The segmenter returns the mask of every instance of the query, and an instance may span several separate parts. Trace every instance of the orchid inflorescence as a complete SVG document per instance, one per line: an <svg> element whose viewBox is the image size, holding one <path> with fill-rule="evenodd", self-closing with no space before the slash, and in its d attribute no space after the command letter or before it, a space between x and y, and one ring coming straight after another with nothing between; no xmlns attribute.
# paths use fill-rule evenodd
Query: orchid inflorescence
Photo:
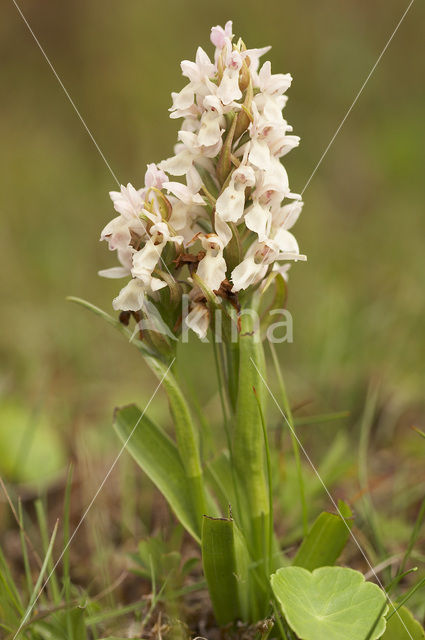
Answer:
<svg viewBox="0 0 425 640"><path fill-rule="evenodd" d="M260 67L260 58L271 48L248 49L240 38L235 45L230 20L224 27L216 26L211 29L211 41L215 46L214 63L200 46L196 52L196 62L181 62L182 73L190 82L178 93L173 93L170 118L183 118L174 155L158 164L147 165L144 188L136 189L130 184L110 194L118 215L102 230L101 239L107 240L110 250L116 250L121 266L99 271L100 275L111 278L133 276L113 301L114 309L138 314L149 299L158 302L166 295L175 300L186 294L189 301L189 314L182 320L202 338L206 335L209 325L208 293L237 305L240 297L247 296L262 284L271 273L279 273L285 277L289 260L304 260L306 256L300 255L297 241L290 231L302 209L301 196L290 192L287 172L279 159L300 143L281 113L288 98L284 95L293 80L289 74L272 74L269 60Z"/></svg>

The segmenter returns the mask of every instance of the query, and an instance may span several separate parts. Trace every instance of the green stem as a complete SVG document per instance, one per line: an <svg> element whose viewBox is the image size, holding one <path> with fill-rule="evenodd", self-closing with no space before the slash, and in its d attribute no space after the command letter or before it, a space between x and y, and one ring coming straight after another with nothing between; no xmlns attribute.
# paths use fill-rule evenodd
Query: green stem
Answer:
<svg viewBox="0 0 425 640"><path fill-rule="evenodd" d="M397 613L397 612L402 606L406 604L413 594L425 584L425 578L424 578L418 582L415 586L411 588L402 600L398 603L397 607L393 606L393 610L392 611L387 617L387 621L389 621L393 615Z"/></svg>
<svg viewBox="0 0 425 640"><path fill-rule="evenodd" d="M225 400L224 398L223 391L224 386L223 379L222 368L219 361L217 350L217 345L213 337L212 341L213 345L213 350L218 386L219 394L222 411L224 428L226 436L227 443L230 456L231 456L231 437L229 429L229 424Z"/></svg>
<svg viewBox="0 0 425 640"><path fill-rule="evenodd" d="M231 341L225 344L226 350L227 373L228 383L228 396L232 412L236 412L238 390L239 368L239 344Z"/></svg>
<svg viewBox="0 0 425 640"><path fill-rule="evenodd" d="M217 345L213 335L212 337L214 357L219 388L219 394L222 408L224 427L230 459L230 464L236 504L236 512L239 518L241 515L241 508L238 485L233 458L232 443L232 438L229 425L229 420L223 393L224 383L223 384L224 372L223 370L224 366L223 360L218 358ZM229 388L230 382L230 373L229 371L227 380Z"/></svg>
<svg viewBox="0 0 425 640"><path fill-rule="evenodd" d="M264 391L261 372L265 371L264 355L258 329L255 325L253 317L244 312L241 316L241 329L239 337L239 380L237 406L233 432L233 457L242 510L241 515L241 524L253 565L250 574L250 582L255 589L255 605L260 616L266 615L270 597L269 584L269 576L267 572L265 546L264 542L269 537L269 496L265 468L262 423L256 398L253 392L253 387L257 388L258 402L262 403Z"/></svg>
<svg viewBox="0 0 425 640"><path fill-rule="evenodd" d="M270 575L272 571L273 538L273 525L274 521L273 504L273 488L272 484L271 461L270 451L267 430L261 405L255 389L254 387L253 391L255 395L257 402L261 420L266 457L266 463L269 498L269 512L268 535L268 539L267 560L266 564L267 568L267 574Z"/></svg>

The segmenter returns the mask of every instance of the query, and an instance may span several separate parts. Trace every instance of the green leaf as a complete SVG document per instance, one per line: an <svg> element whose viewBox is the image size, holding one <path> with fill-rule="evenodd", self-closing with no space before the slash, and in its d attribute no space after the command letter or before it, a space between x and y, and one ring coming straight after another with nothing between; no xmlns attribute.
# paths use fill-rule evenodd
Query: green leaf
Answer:
<svg viewBox="0 0 425 640"><path fill-rule="evenodd" d="M202 530L202 558L204 571L216 619L220 626L237 620L240 616L240 608L238 592L236 554L234 532L234 523L232 519L220 518L211 518L204 515Z"/></svg>
<svg viewBox="0 0 425 640"><path fill-rule="evenodd" d="M198 522L198 518L191 499L191 484L193 480L188 478L176 446L170 438L146 416L142 416L141 411L134 404L116 410L114 418L114 427L124 444L128 439L137 422L140 422L125 446L139 465L166 498L177 517L190 534L200 543L200 528Z"/></svg>
<svg viewBox="0 0 425 640"><path fill-rule="evenodd" d="M367 637L371 640L375 640L381 637L385 629L386 595L376 584L365 582L363 574L351 569L339 567L321 567L312 572L299 567L286 567L278 570L271 578L272 588L288 623L301 640L362 640ZM370 636L370 631L378 617L382 611L381 618Z"/></svg>
<svg viewBox="0 0 425 640"><path fill-rule="evenodd" d="M150 356L145 356L145 361L158 378L167 393L174 425L177 448L185 473L189 481L189 489L197 520L196 530L199 538L201 530L202 517L207 511L202 469L197 435L188 404L181 389L171 371L169 366L158 359Z"/></svg>
<svg viewBox="0 0 425 640"><path fill-rule="evenodd" d="M415 619L410 611L407 607L403 606L392 616L390 620L388 620L386 630L381 640L400 640L410 634L411 640L425 640L425 632L419 622Z"/></svg>
<svg viewBox="0 0 425 640"><path fill-rule="evenodd" d="M312 571L317 568L321 567L334 565L345 546L350 536L351 522L347 520L353 516L347 504L345 507L345 514L340 503L340 509L344 519L339 515L324 512L319 515L312 526L308 534L304 539L293 561L293 565Z"/></svg>

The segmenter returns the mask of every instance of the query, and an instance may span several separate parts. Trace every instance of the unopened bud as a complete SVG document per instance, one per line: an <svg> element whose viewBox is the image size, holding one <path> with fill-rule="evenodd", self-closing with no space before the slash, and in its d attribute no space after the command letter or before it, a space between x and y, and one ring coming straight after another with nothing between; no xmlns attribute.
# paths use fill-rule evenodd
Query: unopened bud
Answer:
<svg viewBox="0 0 425 640"><path fill-rule="evenodd" d="M245 91L248 87L250 83L251 77L249 68L247 64L246 60L244 60L240 71L239 80L239 86L242 92Z"/></svg>

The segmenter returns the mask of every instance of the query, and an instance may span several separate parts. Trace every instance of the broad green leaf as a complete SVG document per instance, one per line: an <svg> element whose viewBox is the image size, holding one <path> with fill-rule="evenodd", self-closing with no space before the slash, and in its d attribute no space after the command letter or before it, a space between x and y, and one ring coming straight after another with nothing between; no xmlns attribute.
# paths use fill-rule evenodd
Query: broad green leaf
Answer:
<svg viewBox="0 0 425 640"><path fill-rule="evenodd" d="M200 538L200 529L196 512L191 499L191 484L194 480L188 478L176 446L170 438L146 416L142 416L141 412L134 404L116 410L114 420L114 427L124 444L128 439L126 447L139 465L166 498L177 517L190 534L199 542ZM137 428L132 432L139 420Z"/></svg>
<svg viewBox="0 0 425 640"><path fill-rule="evenodd" d="M303 541L293 561L294 566L302 567L310 571L320 567L333 565L339 557L347 542L350 535L351 522L349 518L353 517L347 504L343 512L342 508L342 504L340 504L340 509L344 519L339 515L324 512L319 515L312 526L308 534Z"/></svg>
<svg viewBox="0 0 425 640"><path fill-rule="evenodd" d="M381 640L403 640L409 638L410 633L411 640L425 640L425 632L419 622L415 619L410 611L407 607L403 606L388 620L386 630Z"/></svg>
<svg viewBox="0 0 425 640"><path fill-rule="evenodd" d="M202 474L198 439L188 405L181 389L168 366L156 358L145 356L145 361L161 382L167 394L174 425L177 449L187 477L190 481L189 488L197 519L197 525L196 529L200 535L202 516L207 510Z"/></svg>
<svg viewBox="0 0 425 640"><path fill-rule="evenodd" d="M365 582L363 574L351 569L339 567L322 567L311 572L299 567L286 567L278 570L271 578L272 588L288 623L301 640L362 640L367 637L371 640L375 640L381 637L385 629L386 595L376 584ZM381 618L370 636L370 631L381 613Z"/></svg>
<svg viewBox="0 0 425 640"><path fill-rule="evenodd" d="M240 617L240 607L238 591L236 553L234 531L234 523L232 519L220 518L211 518L204 515L202 530L202 558L204 571L216 619L221 626L236 620Z"/></svg>

